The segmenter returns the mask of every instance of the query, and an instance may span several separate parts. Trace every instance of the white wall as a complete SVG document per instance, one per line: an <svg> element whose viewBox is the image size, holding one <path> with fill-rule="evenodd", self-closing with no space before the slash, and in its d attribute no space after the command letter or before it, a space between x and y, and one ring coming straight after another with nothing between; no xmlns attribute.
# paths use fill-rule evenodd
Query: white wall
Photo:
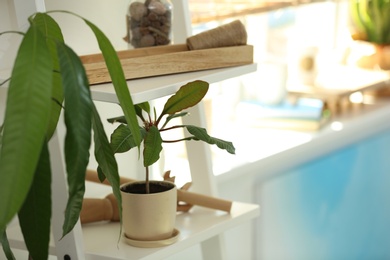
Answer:
<svg viewBox="0 0 390 260"><path fill-rule="evenodd" d="M126 49L128 46L126 42L122 39L126 34L126 17L128 1L87 0L80 1L74 0L63 1L59 0L45 0L47 10L65 10L73 12L87 19L99 27L107 36L117 50ZM84 22L78 18L68 14L60 13L53 13L52 15L61 26L66 42L79 54L95 53L99 52L99 50L93 35L90 30Z"/></svg>

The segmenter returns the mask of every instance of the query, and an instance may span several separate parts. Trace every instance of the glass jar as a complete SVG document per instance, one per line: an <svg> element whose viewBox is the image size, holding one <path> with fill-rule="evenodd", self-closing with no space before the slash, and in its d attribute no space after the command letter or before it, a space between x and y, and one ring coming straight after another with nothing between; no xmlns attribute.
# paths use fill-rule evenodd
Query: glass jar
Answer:
<svg viewBox="0 0 390 260"><path fill-rule="evenodd" d="M131 0L128 7L126 23L127 21L127 35L125 39L129 44L135 48L157 46L170 44L172 40L172 20L173 6L170 0Z"/></svg>

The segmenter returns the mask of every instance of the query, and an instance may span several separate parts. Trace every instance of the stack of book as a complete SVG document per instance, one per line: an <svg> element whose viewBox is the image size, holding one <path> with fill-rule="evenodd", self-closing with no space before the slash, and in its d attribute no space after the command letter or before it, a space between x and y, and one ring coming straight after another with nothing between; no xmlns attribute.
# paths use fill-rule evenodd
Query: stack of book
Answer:
<svg viewBox="0 0 390 260"><path fill-rule="evenodd" d="M324 101L313 98L299 98L293 101L287 99L279 105L267 105L252 101L241 102L237 108L237 117L243 120L251 126L256 127L278 128L305 131L315 131L319 129L330 120L331 115L330 111L326 108Z"/></svg>

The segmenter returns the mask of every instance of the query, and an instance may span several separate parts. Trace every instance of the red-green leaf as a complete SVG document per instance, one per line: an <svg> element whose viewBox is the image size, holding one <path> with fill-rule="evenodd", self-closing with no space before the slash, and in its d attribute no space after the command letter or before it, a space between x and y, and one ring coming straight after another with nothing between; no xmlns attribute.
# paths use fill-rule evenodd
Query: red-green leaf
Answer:
<svg viewBox="0 0 390 260"><path fill-rule="evenodd" d="M206 82L197 80L193 82L188 83L180 88L175 94L168 99L165 105L163 110L162 115L169 114L173 114L181 111L184 109L194 106L200 102L206 94L208 90L209 84Z"/></svg>

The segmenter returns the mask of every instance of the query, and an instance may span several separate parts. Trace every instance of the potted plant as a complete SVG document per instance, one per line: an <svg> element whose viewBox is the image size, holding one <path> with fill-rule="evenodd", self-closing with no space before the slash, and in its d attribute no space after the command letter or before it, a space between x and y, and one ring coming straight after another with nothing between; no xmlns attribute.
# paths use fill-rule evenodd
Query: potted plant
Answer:
<svg viewBox="0 0 390 260"><path fill-rule="evenodd" d="M373 67L377 65L382 69L386 70L390 69L390 0L349 0L351 19L353 23L353 31L352 38L355 40L359 40L373 45L375 52L371 57L364 57L362 62L365 62L367 67Z"/></svg>
<svg viewBox="0 0 390 260"><path fill-rule="evenodd" d="M141 132L143 151L143 165L145 168L145 181L121 185L123 214L123 222L126 238L129 243L136 246L150 246L151 242L154 246L164 245L175 240L170 238L175 235L174 222L176 214L176 189L173 183L162 181L149 181L149 167L159 160L163 145L176 142L193 140L205 142L209 144L214 144L232 154L236 153L232 143L210 136L205 129L194 125L173 124L174 121L189 114L183 110L194 106L202 100L208 91L209 85L207 82L197 81L190 82L183 86L165 102L164 106L159 113L156 108L151 109L149 102L135 105L135 110L141 122L139 126ZM118 122L120 124L114 131L111 136L111 147L115 153L124 153L137 146L132 134L129 130L127 120L123 117L117 117L108 120L112 123ZM185 129L189 134L189 136L174 140L166 140L163 133L178 129ZM170 202L161 209L156 208L163 203L154 201L160 197L160 193L164 194L162 200L167 201L168 194L171 193ZM163 214L168 216L167 220L162 219ZM133 224L131 220L137 221Z"/></svg>
<svg viewBox="0 0 390 260"><path fill-rule="evenodd" d="M37 13L28 18L30 25L26 32L21 32L22 40L18 50L9 80L0 83L2 85L8 83L8 90L4 121L0 128L0 239L2 247L8 259L14 258L6 237L6 227L17 213L25 243L32 259L47 259L51 224L51 177L49 141L57 127L60 113L64 113L66 132L64 153L66 162L69 197L65 212L65 221L63 225L63 237L72 230L79 218L85 187L85 173L89 158L89 149L93 130L95 143L99 143L99 149L95 149L95 156L104 173L102 179L107 178L111 184L120 209L121 195L119 189L119 177L116 162L98 114L90 95L89 85L85 70L79 57L64 41L60 27L48 13ZM127 122L136 122L136 115L121 65L116 52L104 33L92 23L82 18L95 35L103 55ZM136 146L141 142L140 130L133 124L128 124Z"/></svg>

